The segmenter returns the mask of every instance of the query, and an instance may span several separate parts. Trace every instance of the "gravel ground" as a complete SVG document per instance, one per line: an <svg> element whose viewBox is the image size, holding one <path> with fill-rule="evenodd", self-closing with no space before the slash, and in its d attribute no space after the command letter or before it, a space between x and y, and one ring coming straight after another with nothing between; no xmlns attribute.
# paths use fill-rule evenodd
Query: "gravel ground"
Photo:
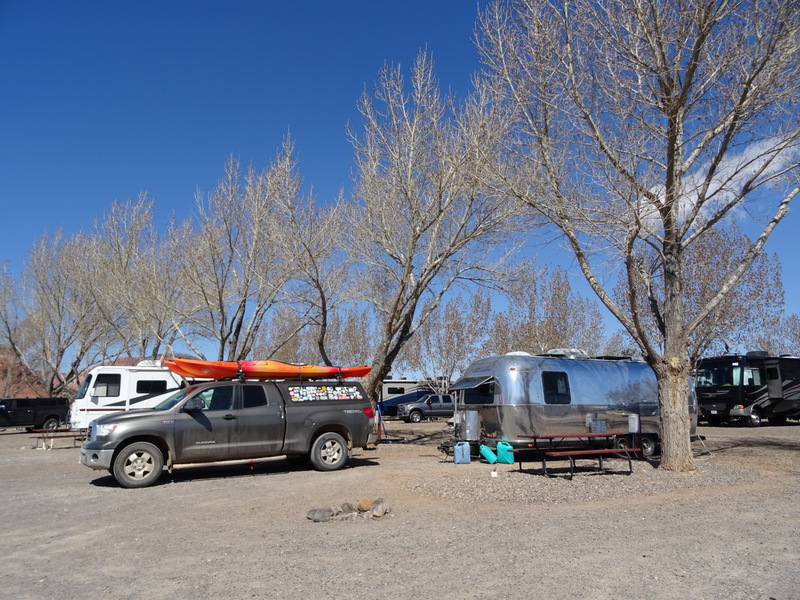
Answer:
<svg viewBox="0 0 800 600"><path fill-rule="evenodd" d="M480 461L458 466L437 449L443 422L412 425L389 422L390 440L372 451L356 450L348 468L331 474L296 468L281 460L223 466L183 467L151 488L125 491L107 474L78 465L78 449L61 442L53 451L35 450L28 433L0 432L0 556L0 599L105 597L118 599L237 598L597 598L800 599L800 518L797 498L800 487L800 424L763 428L702 427L705 444L696 443L696 474L667 473L648 462L635 461L632 476L581 470L573 479L544 477L535 463L495 467ZM385 499L393 511L382 519L314 523L305 518L308 510L357 501L362 497ZM608 465L626 471L627 462L613 460Z"/></svg>

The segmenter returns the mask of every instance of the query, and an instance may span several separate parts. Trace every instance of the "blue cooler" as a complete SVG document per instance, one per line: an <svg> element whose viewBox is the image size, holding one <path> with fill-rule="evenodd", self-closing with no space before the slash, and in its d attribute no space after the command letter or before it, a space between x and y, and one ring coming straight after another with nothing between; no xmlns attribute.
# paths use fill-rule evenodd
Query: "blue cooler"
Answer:
<svg viewBox="0 0 800 600"><path fill-rule="evenodd" d="M479 449L481 454L490 464L494 464L498 459L497 455L487 446L481 445Z"/></svg>
<svg viewBox="0 0 800 600"><path fill-rule="evenodd" d="M510 451L514 448L509 443L505 442L498 442L496 446L497 458L497 463L508 464L514 464L514 454Z"/></svg>
<svg viewBox="0 0 800 600"><path fill-rule="evenodd" d="M465 441L456 443L454 450L454 463L459 464L469 464L471 457L471 451L469 443Z"/></svg>

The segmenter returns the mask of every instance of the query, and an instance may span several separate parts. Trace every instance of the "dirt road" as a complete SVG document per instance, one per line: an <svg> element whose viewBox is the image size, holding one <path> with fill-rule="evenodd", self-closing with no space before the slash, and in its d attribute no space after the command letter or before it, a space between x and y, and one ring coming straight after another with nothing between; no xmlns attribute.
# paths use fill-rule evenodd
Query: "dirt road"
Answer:
<svg viewBox="0 0 800 600"><path fill-rule="evenodd" d="M187 467L165 476L154 488L122 490L109 475L78 465L78 449L57 441L54 450L35 450L27 432L0 432L0 557L0 599L82 598L147 599L206 598L597 598L800 599L800 425L754 429L734 427L701 428L706 445L697 447L700 472L691 476L664 473L647 463L637 463L632 476L581 472L573 480L544 478L534 465L501 465L493 478L494 467L480 461L456 466L435 448L443 422L407 426L390 422L392 436L410 442L383 444L373 451L357 450L348 469L328 474L296 468L281 460L221 467ZM380 520L316 523L305 518L309 509L357 501L361 497L386 498L394 512Z"/></svg>

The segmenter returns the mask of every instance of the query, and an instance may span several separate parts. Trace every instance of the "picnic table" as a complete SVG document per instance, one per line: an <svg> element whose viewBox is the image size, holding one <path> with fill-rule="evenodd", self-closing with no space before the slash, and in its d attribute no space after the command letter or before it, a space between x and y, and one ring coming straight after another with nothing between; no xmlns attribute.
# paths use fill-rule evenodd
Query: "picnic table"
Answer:
<svg viewBox="0 0 800 600"><path fill-rule="evenodd" d="M568 459L570 463L570 480L574 476L575 466L575 460L579 458L597 460L600 471L607 472L603 467L603 457L609 455L615 455L627 458L628 464L628 474L632 474L632 466L631 455L641 452L641 448L608 448L605 443L600 447L586 447L595 441L608 441L627 436L628 432L572 432L559 434L542 434L518 435L519 439L530 439L534 446L527 448L516 448L512 450L518 459L520 471L522 471L523 455L533 452L542 459L542 470L546 476L551 476L547 469L547 459Z"/></svg>
<svg viewBox="0 0 800 600"><path fill-rule="evenodd" d="M76 442L84 439L85 435L83 432L67 429L35 429L30 431L36 435L30 437L36 441L35 449L53 449L54 440L59 439L71 439L73 448L76 446Z"/></svg>

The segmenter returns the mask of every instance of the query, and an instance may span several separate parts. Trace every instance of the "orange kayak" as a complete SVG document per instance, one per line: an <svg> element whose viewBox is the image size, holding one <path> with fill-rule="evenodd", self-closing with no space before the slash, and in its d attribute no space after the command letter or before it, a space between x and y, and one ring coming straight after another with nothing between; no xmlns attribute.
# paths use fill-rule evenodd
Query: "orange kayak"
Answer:
<svg viewBox="0 0 800 600"><path fill-rule="evenodd" d="M184 376L214 379L230 377L235 377L241 373L244 378L259 379L318 379L363 377L371 371L371 367L367 366L336 367L321 365L295 364L272 360L250 361L210 361L174 358L170 361L165 361L164 365L178 374Z"/></svg>

